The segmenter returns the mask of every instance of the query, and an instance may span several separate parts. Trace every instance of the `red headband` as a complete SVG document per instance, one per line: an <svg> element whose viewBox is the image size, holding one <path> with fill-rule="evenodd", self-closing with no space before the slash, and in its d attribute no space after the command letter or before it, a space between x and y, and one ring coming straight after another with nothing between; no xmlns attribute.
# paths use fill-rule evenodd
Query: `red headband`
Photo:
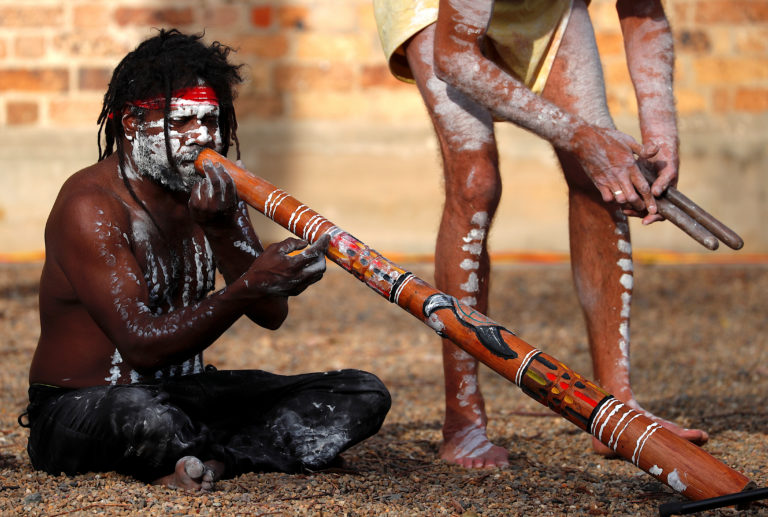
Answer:
<svg viewBox="0 0 768 517"><path fill-rule="evenodd" d="M190 101L206 103L218 105L219 103L217 96L213 88L206 86L192 86L179 89L172 93L171 98ZM165 108L165 98L158 96L152 98L130 102L127 104L140 108L152 110ZM176 107L183 104L176 102L172 102L170 107ZM108 118L112 119L114 114L110 113Z"/></svg>
<svg viewBox="0 0 768 517"><path fill-rule="evenodd" d="M218 99L214 90L208 86L193 86L179 89L173 92L171 96L172 99L181 99L191 101L200 102L219 105ZM133 101L130 104L140 108L149 109L163 109L165 106L165 97L158 97L142 100ZM181 104L172 102L171 107L175 107Z"/></svg>

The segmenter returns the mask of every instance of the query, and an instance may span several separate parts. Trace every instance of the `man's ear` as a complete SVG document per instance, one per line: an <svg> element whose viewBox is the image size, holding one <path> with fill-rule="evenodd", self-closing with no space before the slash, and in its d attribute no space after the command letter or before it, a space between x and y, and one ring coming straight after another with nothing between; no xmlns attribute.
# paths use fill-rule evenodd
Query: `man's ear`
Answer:
<svg viewBox="0 0 768 517"><path fill-rule="evenodd" d="M139 128L140 118L138 115L131 110L125 110L122 115L121 119L123 127L125 138L129 141L133 140Z"/></svg>

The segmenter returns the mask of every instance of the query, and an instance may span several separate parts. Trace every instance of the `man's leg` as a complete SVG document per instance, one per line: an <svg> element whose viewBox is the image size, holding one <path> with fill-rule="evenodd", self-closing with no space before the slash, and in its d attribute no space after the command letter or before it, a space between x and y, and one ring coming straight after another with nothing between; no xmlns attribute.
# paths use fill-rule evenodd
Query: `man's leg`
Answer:
<svg viewBox="0 0 768 517"><path fill-rule="evenodd" d="M55 474L63 472L69 475L91 471L115 471L134 476L145 481L152 481L173 471L178 459L190 455L204 454L207 444L206 430L196 425L179 409L169 404L153 390L135 386L99 386L84 389L58 392L51 396L40 396L51 392L50 388L31 388L29 455L34 467ZM193 488L199 481L190 476L184 482L186 488Z"/></svg>
<svg viewBox="0 0 768 517"><path fill-rule="evenodd" d="M585 317L595 380L609 392L635 408L640 408L631 390L630 377L629 342L630 306L633 288L633 265L628 222L619 205L602 203L600 195L575 158L568 153L557 152L569 187L569 223L572 269L576 289ZM543 96L560 106L579 115L590 123L604 127L614 127L606 105L604 85L592 27L583 0L577 0ZM696 443L703 443L708 437L703 431L683 429L671 423L647 414L677 434ZM602 443L592 440L596 451L606 454L610 452Z"/></svg>
<svg viewBox="0 0 768 517"><path fill-rule="evenodd" d="M287 376L256 370L212 371L164 383L163 388L172 401L195 418L205 422L210 430L212 457L224 463L227 477L246 472L265 471L299 472L305 469L318 470L328 466L345 450L378 432L391 405L389 392L380 380L372 374L355 369Z"/></svg>
<svg viewBox="0 0 768 517"><path fill-rule="evenodd" d="M489 260L486 243L487 234L501 195L501 184L492 118L487 111L435 77L433 65L434 26L429 26L414 37L408 45L406 51L410 66L435 128L442 152L445 182L445 203L436 245L435 264L436 287L486 314L488 307ZM443 356L446 409L440 457L447 461L474 468L508 465L508 451L489 442L486 433L487 418L477 378L478 361L448 340L443 340Z"/></svg>

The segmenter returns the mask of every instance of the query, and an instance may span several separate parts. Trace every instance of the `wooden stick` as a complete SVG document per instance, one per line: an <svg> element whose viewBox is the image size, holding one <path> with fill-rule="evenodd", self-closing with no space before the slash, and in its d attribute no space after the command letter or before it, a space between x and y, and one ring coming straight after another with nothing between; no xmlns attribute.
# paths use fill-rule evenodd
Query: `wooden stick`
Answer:
<svg viewBox="0 0 768 517"><path fill-rule="evenodd" d="M710 214L674 187L669 186L661 196L656 198L657 206L660 214L687 233L698 242L713 251L718 248L718 239L734 250L742 249L744 243L741 237L723 223ZM650 185L656 178L656 174L651 171L651 166L646 162L642 160L638 162L638 166Z"/></svg>
<svg viewBox="0 0 768 517"><path fill-rule="evenodd" d="M234 180L240 198L288 230L309 242L315 242L323 233L331 237L327 257L352 274L382 296L399 306L429 326L439 335L447 338L498 373L519 386L523 392L598 439L617 453L657 479L691 499L698 500L741 491L749 482L748 478L717 460L702 449L679 437L641 413L631 408L561 362L528 344L497 323L451 296L441 292L390 261L282 190L241 168L213 151L206 149L197 157L196 166L201 171L206 160L222 165Z"/></svg>
<svg viewBox="0 0 768 517"><path fill-rule="evenodd" d="M676 206L711 232L721 241L734 250L738 250L742 248L744 243L742 238L731 229L703 209L674 187L668 187L663 196Z"/></svg>
<svg viewBox="0 0 768 517"><path fill-rule="evenodd" d="M656 201L659 213L701 244L711 250L716 250L719 246L719 242L716 236L705 227L699 223L665 197L658 197Z"/></svg>

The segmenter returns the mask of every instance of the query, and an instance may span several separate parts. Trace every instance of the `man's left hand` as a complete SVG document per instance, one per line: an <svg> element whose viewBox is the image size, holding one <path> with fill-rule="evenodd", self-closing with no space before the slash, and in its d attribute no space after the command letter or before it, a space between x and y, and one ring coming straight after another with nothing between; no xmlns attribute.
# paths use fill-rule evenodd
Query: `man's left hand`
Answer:
<svg viewBox="0 0 768 517"><path fill-rule="evenodd" d="M234 182L221 164L214 164L209 160L204 160L203 165L203 179L194 186L191 193L188 205L193 220L202 226L217 226L228 225L232 221L237 208L238 200L236 188Z"/></svg>

